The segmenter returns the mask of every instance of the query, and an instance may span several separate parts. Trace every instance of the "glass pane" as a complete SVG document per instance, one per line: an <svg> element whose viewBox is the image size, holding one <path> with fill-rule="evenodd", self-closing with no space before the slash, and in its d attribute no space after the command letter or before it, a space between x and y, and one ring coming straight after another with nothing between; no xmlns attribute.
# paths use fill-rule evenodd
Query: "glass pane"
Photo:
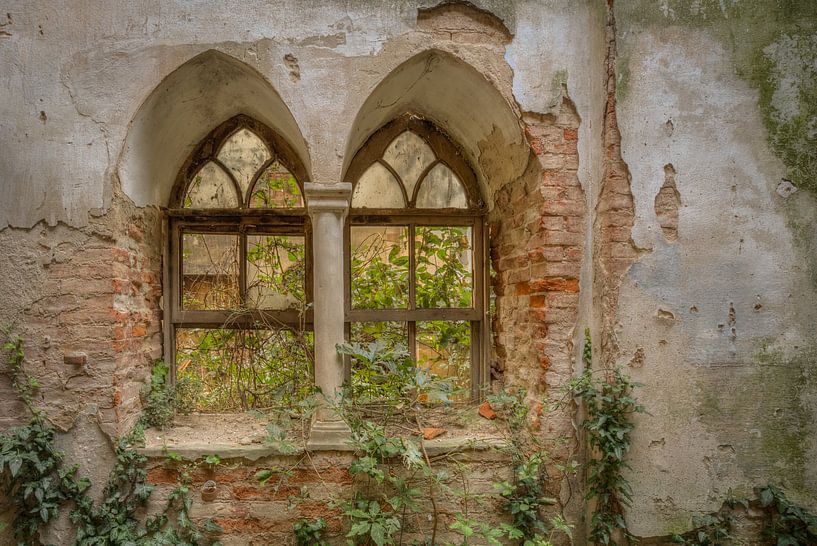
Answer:
<svg viewBox="0 0 817 546"><path fill-rule="evenodd" d="M238 268L238 236L217 234L196 234L184 233L182 243L183 275L182 290L182 307L189 310L212 310L237 308L239 304Z"/></svg>
<svg viewBox="0 0 817 546"><path fill-rule="evenodd" d="M351 281L352 307L358 309L372 309L407 308L409 287L408 278L409 267L408 246L408 228L404 226L352 226L350 230L351 240Z"/></svg>
<svg viewBox="0 0 817 546"><path fill-rule="evenodd" d="M467 208L468 204L465 190L457 176L445 164L439 163L426 176L418 192L416 203L416 208Z"/></svg>
<svg viewBox="0 0 817 546"><path fill-rule="evenodd" d="M401 374L413 373L414 367L409 358L408 351L408 335L407 322L357 322L350 325L350 342L361 344L364 349L373 349L372 344L377 344L377 358L372 361L360 358L351 357L351 372L353 393L356 397L397 399L401 396L401 387L404 383L404 376L401 381Z"/></svg>
<svg viewBox="0 0 817 546"><path fill-rule="evenodd" d="M262 173L257 181L250 199L250 208L281 208L304 207L303 198L297 182L290 172L279 163L275 162Z"/></svg>
<svg viewBox="0 0 817 546"><path fill-rule="evenodd" d="M233 182L229 177L219 166L212 162L207 162L198 172L189 184L183 204L184 208L234 208L239 206Z"/></svg>
<svg viewBox="0 0 817 546"><path fill-rule="evenodd" d="M422 172L435 160L435 155L427 143L417 135L409 131L405 131L394 140L385 151L383 159L390 164L401 178L406 188L407 194L410 198Z"/></svg>
<svg viewBox="0 0 817 546"><path fill-rule="evenodd" d="M417 226L415 237L416 263L416 304L418 308L472 308L473 274L473 239L471 227L464 226L434 227Z"/></svg>
<svg viewBox="0 0 817 546"><path fill-rule="evenodd" d="M296 332L289 330L188 329L180 328L176 330L177 404L181 412L227 412L276 406L291 406L308 397L313 391L312 371L313 337L311 332Z"/></svg>
<svg viewBox="0 0 817 546"><path fill-rule="evenodd" d="M271 156L269 151L260 138L247 129L243 128L230 137L223 145L217 157L225 166L229 168L238 182L242 192L242 196L245 195L256 172Z"/></svg>
<svg viewBox="0 0 817 546"><path fill-rule="evenodd" d="M247 240L247 306L254 308L280 310L292 308L301 308L305 303L305 241L303 236L279 235L248 235Z"/></svg>
<svg viewBox="0 0 817 546"><path fill-rule="evenodd" d="M417 366L425 369L437 377L450 379L455 390L455 398L464 398L470 395L471 375L471 329L469 321L428 321L417 323L416 339L417 361Z"/></svg>
<svg viewBox="0 0 817 546"><path fill-rule="evenodd" d="M405 206L403 195L399 183L389 171L381 163L373 163L364 173L356 185L352 198L351 206L357 208L401 208Z"/></svg>

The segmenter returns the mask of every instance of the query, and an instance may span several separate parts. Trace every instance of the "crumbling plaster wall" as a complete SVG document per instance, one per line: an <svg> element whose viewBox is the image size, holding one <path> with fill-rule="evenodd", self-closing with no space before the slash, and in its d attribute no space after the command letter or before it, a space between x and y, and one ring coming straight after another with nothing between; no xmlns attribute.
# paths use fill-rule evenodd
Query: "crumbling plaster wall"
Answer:
<svg viewBox="0 0 817 546"><path fill-rule="evenodd" d="M0 18L0 64L8 68L0 84L0 268L0 320L27 338L29 372L43 380L43 398L61 428L70 430L61 440L68 447L85 437L86 414L109 436L126 430L138 409L138 388L152 360L161 354L160 312L161 216L179 166L199 138L240 109L282 131L307 165L314 182L340 181L349 158L381 121L407 108L431 117L463 145L465 155L476 166L489 208L502 185L549 167L530 169L531 146L542 140L538 127L562 123L559 113L566 103L572 132L569 136L572 199L591 194L599 178L603 85L597 75L604 65L604 2L478 0L473 3L484 15L438 5L435 0L412 1L315 3L291 0L272 5L262 2L227 5L175 2L62 4L13 1ZM590 314L571 294L569 316L560 329L559 363L541 371L554 389L569 380L576 316ZM5 381L0 389L5 427L22 415ZM85 352L88 365L78 371L64 364L64 354ZM409 80L383 86L390 74L408 74ZM194 81L185 86L171 76L180 66L191 71L174 73ZM590 262L570 257L582 269L583 287ZM94 481L102 482L107 465L96 464ZM159 99L174 97L185 103L174 109ZM540 369L539 356L531 353L529 366ZM412 62L424 62L412 81ZM198 62L208 63L212 71L195 69ZM542 162L555 155L542 148Z"/></svg>
<svg viewBox="0 0 817 546"><path fill-rule="evenodd" d="M258 116L292 116L279 126L302 155L315 182L339 181L351 154L392 110L388 97L433 117L463 143L479 174L490 207L498 189L528 172L530 119L553 119L568 100L577 122L578 180L590 210L596 210L604 167L605 59L605 2L479 0L472 4L495 15L507 28L450 25L452 18L418 20L418 11L433 8L435 0L319 3L288 0L280 3L200 4L169 2L67 4L14 1L0 15L0 64L7 68L0 83L0 323L16 322L31 338L47 389L64 389L73 371L63 369L59 351L111 343L99 357L89 352L92 373L79 378L89 387L53 401L65 408L63 428L89 409L102 408L105 432L119 432L138 406L136 390L159 346L157 262L161 238L158 222L176 171L195 141L232 114L228 85L214 96L194 93L188 98L218 120L199 115L184 132L160 124L171 159L156 172L133 169L130 143L135 115L169 74L197 55L214 50L246 65L260 87L243 102ZM815 202L807 187L814 162L784 127L810 104L790 93L800 84L764 88L746 67L758 56L777 82L801 82L808 72L815 17L807 0L786 17L773 10L764 19L762 2L627 1L618 5L617 119L635 207L633 242L643 251L621 282L614 319L619 359L644 386L640 395L651 414L639 417L632 458L635 502L628 518L636 535L653 536L687 528L692 514L718 508L728 486L741 490L770 481L783 481L803 502L815 502L806 492L817 490L817 381L815 377ZM108 316L103 327L66 314L89 304L71 299L86 289L81 269L102 273L98 305L138 303L139 313L117 331L117 315ZM593 314L592 214L584 214L585 228L575 325L594 324L594 339L602 323ZM447 82L433 71L452 59L469 64L495 91L479 93L489 111L468 111L464 82ZM387 76L414 59L444 59L421 76L414 91L383 93L383 104L366 104ZM679 198L676 242L666 240L654 207L670 164ZM6 384L1 384L2 415L16 415ZM423 101L438 85L452 109ZM776 193L783 178L794 180L801 191ZM277 96L285 107L261 111L268 98ZM45 294L53 317L36 314ZM742 45L754 31L756 44Z"/></svg>
<svg viewBox="0 0 817 546"><path fill-rule="evenodd" d="M808 186L814 183L812 157L785 148L814 146L814 136L803 133L798 140L782 144L775 120L802 116L813 125L813 86L802 66L814 65L814 53L787 46L785 65L773 44L794 38L806 43L817 27L817 6L805 1L783 6L753 2L673 2L617 2L617 109L623 158L630 170L635 207L633 242L642 252L621 283L614 330L621 352L615 356L641 384L640 397L650 414L639 416L630 460L635 499L627 519L637 536L657 536L688 529L692 516L718 509L731 488L736 494L752 495L751 487L769 483L783 484L801 503L817 506L817 355L815 351L817 203ZM667 240L662 227L667 207L656 212L656 197L671 176L678 193L677 241ZM790 193L793 178L801 190ZM772 107L764 100L773 95Z"/></svg>

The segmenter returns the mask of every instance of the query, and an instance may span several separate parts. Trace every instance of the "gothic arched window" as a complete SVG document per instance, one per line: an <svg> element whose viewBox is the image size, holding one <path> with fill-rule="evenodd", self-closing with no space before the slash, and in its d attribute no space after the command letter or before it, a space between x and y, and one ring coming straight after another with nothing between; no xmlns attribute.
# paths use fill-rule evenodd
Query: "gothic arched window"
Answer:
<svg viewBox="0 0 817 546"><path fill-rule="evenodd" d="M458 148L447 135L429 121L407 114L389 123L372 135L351 161L347 176L353 187L347 231L346 276L347 285L346 314L350 341L404 344L417 365L447 378L475 399L484 380L483 360L486 300L484 262L485 245L484 208L475 175Z"/></svg>
<svg viewBox="0 0 817 546"><path fill-rule="evenodd" d="M191 411L230 411L294 403L312 391L311 348L311 253L310 226L303 195L304 167L286 141L266 126L246 116L236 116L213 131L194 149L178 176L170 209L170 341L178 394Z"/></svg>

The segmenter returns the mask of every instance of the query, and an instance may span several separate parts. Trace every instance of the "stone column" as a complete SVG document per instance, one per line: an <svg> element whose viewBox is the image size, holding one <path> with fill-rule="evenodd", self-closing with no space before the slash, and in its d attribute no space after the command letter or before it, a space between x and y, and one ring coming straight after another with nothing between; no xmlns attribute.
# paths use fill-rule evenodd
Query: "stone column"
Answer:
<svg viewBox="0 0 817 546"><path fill-rule="evenodd" d="M343 265L344 243L344 222L348 211L352 187L350 183L321 184L317 183L305 183L305 194L307 207L312 223L312 230L315 368L315 381L322 394L313 422L307 447L311 449L348 449L349 428L330 406L336 401L344 380L344 359L337 353L336 344L344 342L344 269Z"/></svg>

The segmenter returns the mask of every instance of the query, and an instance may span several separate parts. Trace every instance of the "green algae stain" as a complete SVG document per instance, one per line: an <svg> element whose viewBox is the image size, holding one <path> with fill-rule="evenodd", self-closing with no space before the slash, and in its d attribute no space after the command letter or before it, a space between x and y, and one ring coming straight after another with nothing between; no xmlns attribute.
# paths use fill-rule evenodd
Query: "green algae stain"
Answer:
<svg viewBox="0 0 817 546"><path fill-rule="evenodd" d="M782 484L798 498L814 503L817 477L808 471L813 455L804 439L817 432L815 417L817 410L817 346L797 349L790 354L764 346L757 351L753 362L735 366L709 368L699 384L701 395L698 408L701 421L721 442L734 447L736 463L747 477L758 485L769 483Z"/></svg>
<svg viewBox="0 0 817 546"><path fill-rule="evenodd" d="M621 45L628 33L639 27L657 27L678 26L706 30L716 37L731 54L736 73L760 92L759 105L771 148L786 166L788 179L800 188L817 194L817 0L621 0L614 5ZM621 98L626 94L629 72L627 53L619 45L621 54L617 61L617 76L621 88L618 93Z"/></svg>

